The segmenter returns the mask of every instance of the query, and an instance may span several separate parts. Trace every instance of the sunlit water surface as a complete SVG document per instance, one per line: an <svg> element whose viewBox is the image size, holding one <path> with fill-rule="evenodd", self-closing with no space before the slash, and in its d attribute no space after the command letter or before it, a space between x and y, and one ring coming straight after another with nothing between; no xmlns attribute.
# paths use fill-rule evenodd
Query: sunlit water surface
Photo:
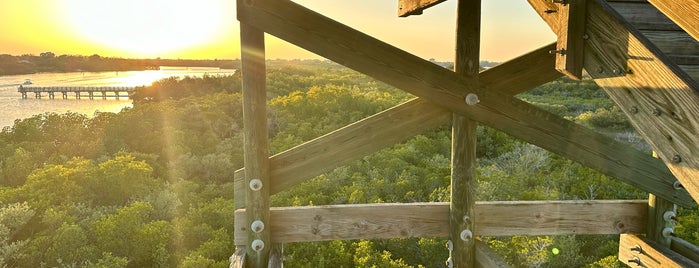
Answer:
<svg viewBox="0 0 699 268"><path fill-rule="evenodd" d="M131 107L132 101L125 98L118 100L111 98L103 100L98 93L93 100L85 97L75 100L73 94L68 93L69 99L64 100L59 93L54 100L50 100L46 94L40 99L36 99L33 93L28 94L28 99L22 99L20 94L17 90L18 86L28 80L32 82L32 86L138 86L149 85L155 81L170 77L200 77L206 75L232 75L236 70L228 69L193 67L186 68L182 67L163 67L159 70L116 72L100 72L46 73L10 76L0 76L0 128L11 126L18 119L22 119L47 112L55 112L59 113L72 112L80 113L92 116L96 112L117 112L126 107Z"/></svg>

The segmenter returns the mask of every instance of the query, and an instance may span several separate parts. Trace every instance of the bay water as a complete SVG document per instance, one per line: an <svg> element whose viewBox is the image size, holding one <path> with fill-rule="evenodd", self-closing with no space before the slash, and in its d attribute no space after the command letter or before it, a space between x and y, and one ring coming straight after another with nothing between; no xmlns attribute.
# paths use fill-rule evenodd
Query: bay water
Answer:
<svg viewBox="0 0 699 268"><path fill-rule="evenodd" d="M0 128L12 126L15 120L22 119L47 112L54 112L59 113L72 112L84 114L91 116L96 112L118 112L123 108L132 106L132 100L125 98L116 99L112 98L102 99L100 94L96 94L92 100L86 97L75 99L72 93L68 93L69 98L64 100L59 93L52 101L45 92L41 99L36 99L33 93L27 94L27 99L23 99L18 91L18 86L28 81L32 82L30 86L123 86L128 87L145 86L164 78L173 77L201 77L205 75L215 76L220 75L232 75L237 70L202 67L169 67L163 66L159 70L104 72L41 73L24 75L0 76Z"/></svg>

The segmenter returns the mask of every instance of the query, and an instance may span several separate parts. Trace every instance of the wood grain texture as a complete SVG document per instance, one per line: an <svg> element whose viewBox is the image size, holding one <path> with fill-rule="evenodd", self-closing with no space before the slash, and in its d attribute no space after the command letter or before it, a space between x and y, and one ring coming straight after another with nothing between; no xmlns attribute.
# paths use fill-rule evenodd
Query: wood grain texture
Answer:
<svg viewBox="0 0 699 268"><path fill-rule="evenodd" d="M699 267L699 265L691 260L653 241L630 234L623 234L620 236L619 249L619 260L630 267L664 268L675 267Z"/></svg>
<svg viewBox="0 0 699 268"><path fill-rule="evenodd" d="M676 180L659 161L628 146L512 97L480 88L475 88L473 83L447 70L406 52L379 41L360 32L322 16L287 0L258 0L238 8L238 20L252 24L267 32L317 54L361 72L455 112L499 129L509 134L620 179L632 185L685 206L690 206L694 203L685 192L673 190L672 184ZM479 105L465 105L464 98L469 93L476 93L481 101Z"/></svg>
<svg viewBox="0 0 699 268"><path fill-rule="evenodd" d="M397 143L423 132L448 123L452 118L452 112L424 100L412 100L382 112L270 157L271 194L277 193L313 177ZM530 89L561 76L553 67L555 58L547 52L555 48L555 44L551 44L479 73L479 84L488 90L513 95ZM235 189L245 189L244 168L235 172L234 177ZM235 208L245 208L245 192L235 192Z"/></svg>
<svg viewBox="0 0 699 268"><path fill-rule="evenodd" d="M241 65L242 79L244 138L244 155L245 175L248 179L244 185L247 208L246 221L236 218L235 221L250 226L251 222L259 220L265 223L269 222L269 163L268 159L269 146L266 115L266 75L264 33L258 29L241 22ZM268 262L270 245L270 229L265 229L260 232L255 232L248 230L246 245L251 249L246 252L246 262L249 267L266 267ZM247 187L251 179L259 179L262 184L261 190L254 191ZM257 239L262 240L267 246L261 249L253 249L250 245Z"/></svg>
<svg viewBox="0 0 699 268"><path fill-rule="evenodd" d="M699 264L699 247L687 241L677 237L671 237L670 249L691 260Z"/></svg>
<svg viewBox="0 0 699 268"><path fill-rule="evenodd" d="M556 69L570 78L576 80L582 79L583 65L583 58L584 42L583 38L586 20L586 7L585 0L569 0L567 4L559 4L557 10L560 28L559 26L557 34L557 47L558 53L555 53L556 57Z"/></svg>
<svg viewBox="0 0 699 268"><path fill-rule="evenodd" d="M649 0L649 2L662 12L683 29L696 40L699 41L699 0L686 0L682 1L670 0Z"/></svg>
<svg viewBox="0 0 699 268"><path fill-rule="evenodd" d="M229 258L230 262L229 268L245 268L245 259L246 253L245 246L236 246L236 250L233 255Z"/></svg>
<svg viewBox="0 0 699 268"><path fill-rule="evenodd" d="M452 122L451 179L449 226L450 239L453 244L453 250L449 253L454 267L474 267L476 260L476 241L474 237L465 240L461 238L461 233L467 231L474 232L475 206L477 187L476 172L477 122L458 114L454 114ZM458 0L457 7L456 32L456 56L454 62L454 71L457 75L462 76L473 81L478 88L479 84L480 27L481 17L481 0Z"/></svg>
<svg viewBox="0 0 699 268"><path fill-rule="evenodd" d="M699 82L699 65L680 65L680 68L687 73L690 77Z"/></svg>
<svg viewBox="0 0 699 268"><path fill-rule="evenodd" d="M368 204L271 208L271 226L274 243L284 243L335 240L403 238L418 237L448 237L448 229L449 203L409 203L385 204ZM596 200L591 201L528 201L476 202L477 219L475 236L543 235L641 233L645 231L646 207L647 200ZM235 222L235 245L245 243L247 234L247 226ZM245 217L245 211L241 209L235 212L237 217Z"/></svg>
<svg viewBox="0 0 699 268"><path fill-rule="evenodd" d="M661 12L646 1L642 2L615 2L609 1L611 6L637 29L640 30L653 30L676 31L681 31L683 30Z"/></svg>
<svg viewBox="0 0 699 268"><path fill-rule="evenodd" d="M646 30L641 32L644 36L662 51L663 53L667 54L693 56L699 55L699 43L686 33L679 31L654 31Z"/></svg>
<svg viewBox="0 0 699 268"><path fill-rule="evenodd" d="M476 250L476 266L474 267L481 268L507 268L511 267L504 259L504 258L490 248L486 243L481 241L477 241L475 246Z"/></svg>
<svg viewBox="0 0 699 268"><path fill-rule="evenodd" d="M663 237L662 230L667 227L673 227L675 223L664 220L664 213L667 211L674 211L674 205L673 203L662 198L657 197L650 193L648 201L648 220L646 238L666 247L670 246L671 241L669 237Z"/></svg>
<svg viewBox="0 0 699 268"><path fill-rule="evenodd" d="M399 0L398 13L398 17L406 17L412 15L418 15L422 14L424 10L447 0Z"/></svg>
<svg viewBox="0 0 699 268"><path fill-rule="evenodd" d="M616 13L605 2L596 1L588 1L588 15L587 32L590 38L586 44L585 68L592 77L627 115L634 126L682 183L696 201L699 197L699 161L696 157L699 153L699 99L697 93L699 87L695 81L672 62L639 32L633 29ZM545 8L546 3L542 0L529 0L530 3L553 29L558 27L556 22L544 14L541 8ZM676 163L672 160L677 155L682 162Z"/></svg>

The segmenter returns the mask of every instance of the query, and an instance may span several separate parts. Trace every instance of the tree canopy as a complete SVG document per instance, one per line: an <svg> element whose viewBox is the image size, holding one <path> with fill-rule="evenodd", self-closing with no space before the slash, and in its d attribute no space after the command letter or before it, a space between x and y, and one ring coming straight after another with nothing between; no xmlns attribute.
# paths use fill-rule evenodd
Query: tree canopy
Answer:
<svg viewBox="0 0 699 268"><path fill-rule="evenodd" d="M136 90L134 106L117 113L100 113L90 116L73 113L46 113L20 120L0 133L0 266L17 267L228 267L228 258L233 252L233 172L243 166L242 113L239 73L227 77L169 78ZM324 61L271 61L268 70L268 118L272 153L282 151L412 98L408 94L333 63ZM272 197L273 206L398 202L436 202L449 200L451 129L447 126L422 134L314 178ZM478 200L558 200L627 199L646 198L647 194L588 168L484 126L477 128L478 142ZM285 264L291 267L443 267L448 254L442 238L337 241L284 244ZM558 236L482 238L516 267L608 267L616 265L617 236ZM519 95L522 99L647 151L647 147L613 104L593 83L560 79ZM677 230L678 234L695 243L699 241L697 210L684 210ZM56 58L48 54L39 57Z"/></svg>

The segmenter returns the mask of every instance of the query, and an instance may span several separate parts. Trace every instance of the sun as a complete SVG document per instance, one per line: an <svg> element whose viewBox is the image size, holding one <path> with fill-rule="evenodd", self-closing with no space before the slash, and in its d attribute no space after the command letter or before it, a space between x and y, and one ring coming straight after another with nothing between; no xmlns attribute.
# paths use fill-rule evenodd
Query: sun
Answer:
<svg viewBox="0 0 699 268"><path fill-rule="evenodd" d="M215 41L226 33L226 27L235 17L231 1L221 0L110 0L103 1L84 0L63 0L61 7L69 28L81 39L87 42L95 43L111 50L119 50L133 56L143 56L152 57L187 49Z"/></svg>

